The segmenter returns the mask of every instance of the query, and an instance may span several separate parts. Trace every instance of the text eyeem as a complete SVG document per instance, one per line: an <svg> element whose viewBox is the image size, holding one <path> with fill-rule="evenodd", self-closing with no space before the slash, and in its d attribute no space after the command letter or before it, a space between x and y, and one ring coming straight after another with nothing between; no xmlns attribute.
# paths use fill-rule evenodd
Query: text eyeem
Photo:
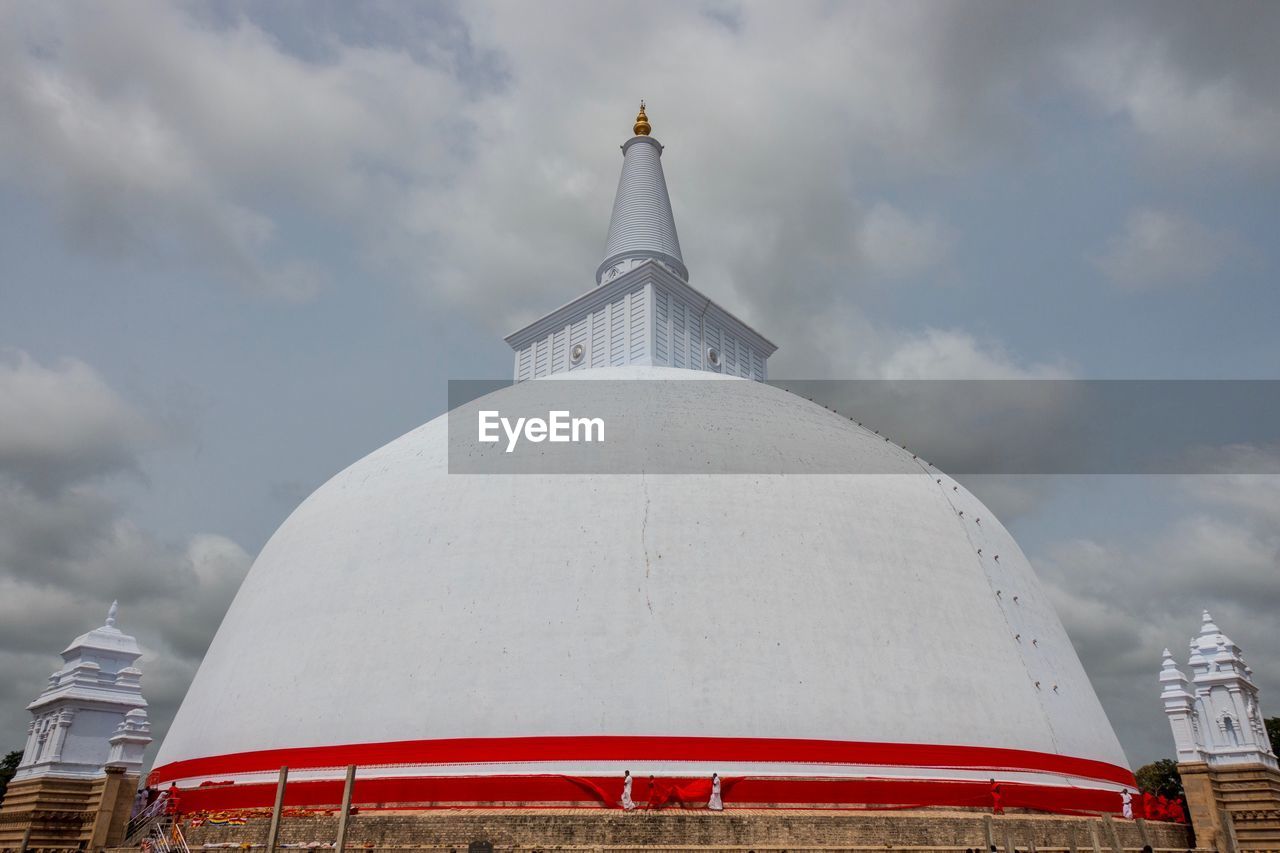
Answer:
<svg viewBox="0 0 1280 853"><path fill-rule="evenodd" d="M529 418L519 417L513 421L494 410L479 410L478 415L478 440L483 443L498 443L505 433L507 444L504 452L510 453L522 438L535 443L546 441L557 443L570 442L604 442L604 422L602 418L573 417L568 410L550 410L546 419L534 417Z"/></svg>

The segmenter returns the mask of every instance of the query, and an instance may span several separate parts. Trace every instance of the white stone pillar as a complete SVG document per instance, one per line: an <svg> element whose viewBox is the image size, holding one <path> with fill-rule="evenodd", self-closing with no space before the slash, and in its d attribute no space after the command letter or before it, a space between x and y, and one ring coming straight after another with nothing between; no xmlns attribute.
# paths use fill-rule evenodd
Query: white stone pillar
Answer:
<svg viewBox="0 0 1280 853"><path fill-rule="evenodd" d="M25 744L23 756L20 762L20 766L26 766L35 762L38 753L39 739L37 721L33 719L28 727L28 736Z"/></svg>
<svg viewBox="0 0 1280 853"><path fill-rule="evenodd" d="M45 717L39 724L39 731L37 737L37 746L33 762L33 764L47 760L49 756L49 749L52 736L51 726L49 717Z"/></svg>
<svg viewBox="0 0 1280 853"><path fill-rule="evenodd" d="M62 710L56 717L51 738L52 743L49 750L49 759L53 761L59 761L74 717L74 712L69 710Z"/></svg>

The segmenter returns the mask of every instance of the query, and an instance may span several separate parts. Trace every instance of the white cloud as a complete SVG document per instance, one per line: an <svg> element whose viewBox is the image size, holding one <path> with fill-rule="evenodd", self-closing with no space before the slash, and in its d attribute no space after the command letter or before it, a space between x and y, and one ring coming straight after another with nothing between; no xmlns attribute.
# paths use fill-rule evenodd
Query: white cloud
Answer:
<svg viewBox="0 0 1280 853"><path fill-rule="evenodd" d="M867 373L883 379L1057 379L1070 378L1070 370L1062 364L1039 364L1023 365L1011 354L995 342L981 342L968 332L929 328L920 333L904 335Z"/></svg>
<svg viewBox="0 0 1280 853"><path fill-rule="evenodd" d="M887 203L879 202L872 206L863 219L856 235L856 243L859 253L873 271L889 278L910 277L934 269L946 261L952 249L955 239L951 229L934 219L913 217Z"/></svg>
<svg viewBox="0 0 1280 853"><path fill-rule="evenodd" d="M1237 257L1242 251L1237 241L1228 233L1211 229L1184 215L1150 208L1142 208L1131 212L1121 233L1096 262L1105 274L1120 286L1136 289L1203 282Z"/></svg>

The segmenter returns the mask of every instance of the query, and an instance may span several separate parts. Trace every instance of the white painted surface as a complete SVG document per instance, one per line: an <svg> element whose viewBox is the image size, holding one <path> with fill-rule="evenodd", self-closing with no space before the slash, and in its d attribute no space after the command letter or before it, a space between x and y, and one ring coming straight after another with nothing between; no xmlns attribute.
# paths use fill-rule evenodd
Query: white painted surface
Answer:
<svg viewBox="0 0 1280 853"><path fill-rule="evenodd" d="M517 349L515 379L521 381L582 369L650 362L647 279L634 276L612 289L607 301L593 300L572 310L557 312L552 323L540 323L543 327L540 336ZM581 345L581 357L574 359L574 348Z"/></svg>
<svg viewBox="0 0 1280 853"><path fill-rule="evenodd" d="M521 381L591 368L631 365L671 366L759 380L767 379L767 360L777 349L771 342L677 276L658 261L650 259L638 263L626 273L555 310L505 339L515 350L515 379ZM712 363L707 354L714 348L719 364ZM582 346L581 358L574 360L574 347Z"/></svg>
<svg viewBox="0 0 1280 853"><path fill-rule="evenodd" d="M960 485L855 424L777 388L751 382L751 423L738 453L769 455L779 435L821 428L823 443L836 431L851 459L895 460L904 474L732 476L665 475L447 475L445 415L392 442L343 471L309 497L267 542L226 615L155 763L260 749L430 738L608 734L800 738L1014 747L1126 764L1123 753L1059 621L1020 549L991 513ZM568 373L577 378L717 380L699 371L636 366ZM700 410L682 393L683 408L658 406L671 418L715 420L727 414ZM537 394L537 381L489 394L485 408L503 408L504 395ZM709 428L705 447L686 447L692 470L718 439Z"/></svg>

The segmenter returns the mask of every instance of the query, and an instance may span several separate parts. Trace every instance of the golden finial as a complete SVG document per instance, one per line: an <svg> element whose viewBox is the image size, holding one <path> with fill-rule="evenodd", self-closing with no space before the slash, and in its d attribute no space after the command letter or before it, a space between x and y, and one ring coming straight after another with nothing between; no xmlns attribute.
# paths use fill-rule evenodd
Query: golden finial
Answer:
<svg viewBox="0 0 1280 853"><path fill-rule="evenodd" d="M646 136L650 134L651 126L645 113L645 105L643 99L640 103L640 108L632 131L638 136Z"/></svg>

